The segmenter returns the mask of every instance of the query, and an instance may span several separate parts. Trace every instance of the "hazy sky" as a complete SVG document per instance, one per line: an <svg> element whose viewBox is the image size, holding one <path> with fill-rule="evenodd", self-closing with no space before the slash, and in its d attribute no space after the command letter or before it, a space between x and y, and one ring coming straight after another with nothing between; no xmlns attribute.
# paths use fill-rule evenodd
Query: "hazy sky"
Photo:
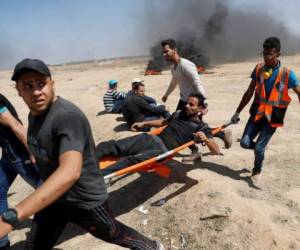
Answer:
<svg viewBox="0 0 300 250"><path fill-rule="evenodd" d="M0 0L0 68L11 68L20 60L27 57L39 58L50 64L92 59L148 54L150 46L159 38L147 36L147 27L151 21L148 15L148 10L154 6L159 9L163 9L166 5L189 0L22 0ZM300 12L300 0L227 0L232 8L239 8L245 11L258 9L265 12L279 20L295 34L300 34L300 22L298 17Z"/></svg>
<svg viewBox="0 0 300 250"><path fill-rule="evenodd" d="M267 13L271 16L285 24L287 28L288 28L296 35L300 36L300 21L298 17L300 10L300 1L296 0L229 0L232 6L236 8L240 8L245 10L258 9Z"/></svg>

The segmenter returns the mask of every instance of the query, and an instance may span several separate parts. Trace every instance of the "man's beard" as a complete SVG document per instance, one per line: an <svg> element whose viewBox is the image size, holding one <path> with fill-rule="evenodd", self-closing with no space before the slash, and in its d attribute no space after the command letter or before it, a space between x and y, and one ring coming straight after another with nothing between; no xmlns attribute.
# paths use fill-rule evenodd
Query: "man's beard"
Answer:
<svg viewBox="0 0 300 250"><path fill-rule="evenodd" d="M197 112L196 114L196 112L188 114L187 111L187 109L184 109L183 114L185 117L190 119L195 118L199 118L201 120L202 115L201 112Z"/></svg>

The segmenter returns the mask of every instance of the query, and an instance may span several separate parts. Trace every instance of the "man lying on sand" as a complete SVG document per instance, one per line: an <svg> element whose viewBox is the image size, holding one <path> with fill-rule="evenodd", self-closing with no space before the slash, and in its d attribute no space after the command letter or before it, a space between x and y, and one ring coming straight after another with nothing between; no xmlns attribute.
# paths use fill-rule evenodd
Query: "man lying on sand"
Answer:
<svg viewBox="0 0 300 250"><path fill-rule="evenodd" d="M119 161L103 170L103 174L106 175L126 167L143 161L156 156L186 143L192 140L203 143L208 146L211 153L215 155L220 155L220 150L212 135L211 130L207 124L202 121L201 116L205 108L203 95L197 93L193 93L189 95L185 110L173 113L171 117L167 119L154 120L135 123L132 125L132 129L139 129L145 126L158 126L169 125L158 135L152 135L144 133L116 141L114 140L99 143L97 147L97 153L99 160L105 156L109 156L122 157Z"/></svg>

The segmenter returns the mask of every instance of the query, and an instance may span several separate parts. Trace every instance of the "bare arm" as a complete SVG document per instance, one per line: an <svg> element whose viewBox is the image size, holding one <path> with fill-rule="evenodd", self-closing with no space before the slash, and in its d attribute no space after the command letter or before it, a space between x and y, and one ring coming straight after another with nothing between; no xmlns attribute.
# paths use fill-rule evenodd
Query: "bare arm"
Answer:
<svg viewBox="0 0 300 250"><path fill-rule="evenodd" d="M168 123L167 120L163 119L159 119L157 120L153 120L141 122L137 122L135 123L131 126L131 130L136 131L137 131L145 126L151 126L158 127L166 125Z"/></svg>
<svg viewBox="0 0 300 250"><path fill-rule="evenodd" d="M200 131L196 132L198 133L194 133L194 135L196 139L196 141L198 140L204 142L209 149L211 153L211 154L216 155L220 155L221 153L218 145L213 138L207 138L207 137L204 132Z"/></svg>
<svg viewBox="0 0 300 250"><path fill-rule="evenodd" d="M218 145L213 138L212 139L208 139L205 141L206 145L209 149L211 153L211 154L215 155L219 155L221 154L220 149Z"/></svg>
<svg viewBox="0 0 300 250"><path fill-rule="evenodd" d="M167 90L164 95L162 99L163 99L164 103L166 101L168 97L174 90L178 82L177 81L173 76L172 79L169 85Z"/></svg>
<svg viewBox="0 0 300 250"><path fill-rule="evenodd" d="M255 90L256 82L252 80L250 83L250 84L248 88L244 94L240 103L237 108L236 113L240 113L249 102L251 99Z"/></svg>
<svg viewBox="0 0 300 250"><path fill-rule="evenodd" d="M294 92L298 95L299 104L300 102L300 86L295 87L293 88Z"/></svg>
<svg viewBox="0 0 300 250"><path fill-rule="evenodd" d="M25 146L27 149L27 138L26 131L23 125L8 111L8 110L0 114L0 123L10 128L16 136Z"/></svg>
<svg viewBox="0 0 300 250"><path fill-rule="evenodd" d="M18 213L19 220L23 221L30 216L38 212L52 203L62 196L66 192L70 189L75 182L79 179L81 173L82 163L82 153L75 151L68 151L59 156L59 166L47 180L33 193L26 198L18 204L15 208ZM0 218L0 238L7 234L12 228Z"/></svg>
<svg viewBox="0 0 300 250"><path fill-rule="evenodd" d="M27 133L24 127L9 111L4 111L6 112L0 113L0 123L10 128L16 136L22 143L26 148L28 151L27 137ZM34 156L30 154L30 160L33 164L34 163L36 162Z"/></svg>

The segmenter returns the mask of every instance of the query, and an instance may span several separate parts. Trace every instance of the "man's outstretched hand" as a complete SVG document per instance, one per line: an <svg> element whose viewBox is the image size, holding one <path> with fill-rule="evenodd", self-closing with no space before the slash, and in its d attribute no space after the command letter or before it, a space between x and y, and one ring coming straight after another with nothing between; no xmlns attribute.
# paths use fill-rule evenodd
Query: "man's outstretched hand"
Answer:
<svg viewBox="0 0 300 250"><path fill-rule="evenodd" d="M231 120L233 124L237 124L239 122L240 118L239 117L239 113L236 112L231 118Z"/></svg>
<svg viewBox="0 0 300 250"><path fill-rule="evenodd" d="M144 123L142 122L138 122L134 123L131 127L131 131L137 132L138 131L144 126Z"/></svg>
<svg viewBox="0 0 300 250"><path fill-rule="evenodd" d="M204 143L208 141L208 139L205 134L205 133L201 131L197 131L199 132L193 133L195 142L197 143L201 142L205 142Z"/></svg>

